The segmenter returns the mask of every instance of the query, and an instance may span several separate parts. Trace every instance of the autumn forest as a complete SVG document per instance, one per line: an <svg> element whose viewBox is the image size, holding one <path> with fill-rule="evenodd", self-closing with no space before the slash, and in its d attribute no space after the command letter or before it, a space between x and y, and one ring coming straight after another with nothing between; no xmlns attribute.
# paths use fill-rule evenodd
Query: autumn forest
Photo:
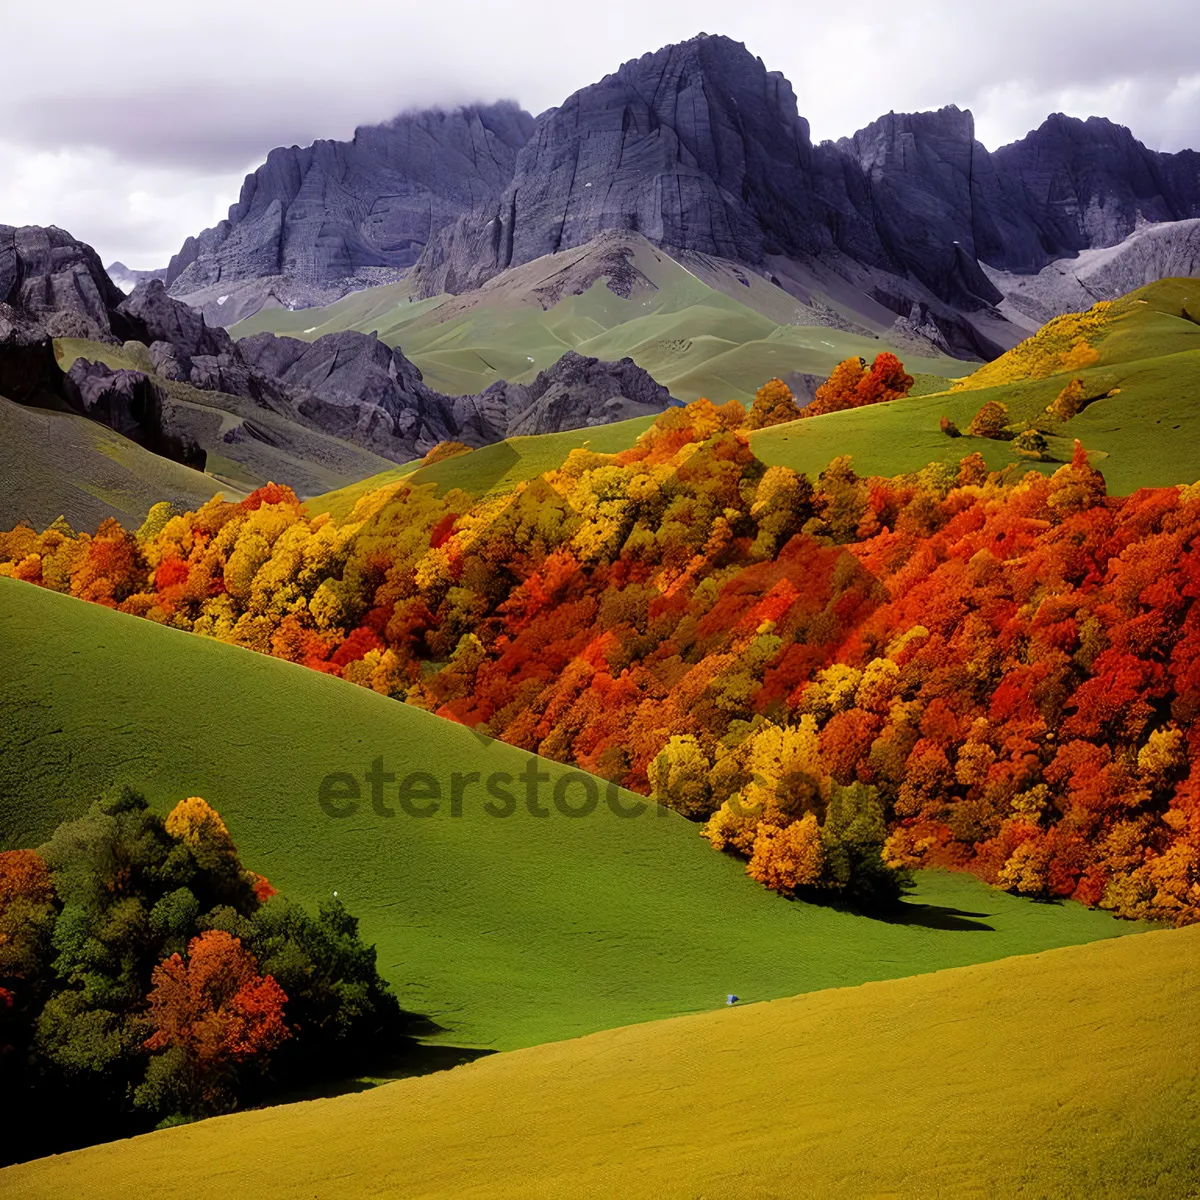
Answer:
<svg viewBox="0 0 1200 1200"><path fill-rule="evenodd" d="M20 527L0 536L0 573L176 628L306 665L621 784L685 815L716 849L741 858L753 879L782 894L874 904L896 896L914 867L950 867L1027 897L1068 898L1127 917L1183 924L1200 918L1200 778L1192 768L1200 735L1200 487L1176 486L1111 498L1084 445L1054 471L990 470L978 452L898 478L860 477L849 459L837 458L815 479L755 459L747 432L800 416L902 397L913 383L893 355L881 355L870 369L852 359L803 411L778 380L765 385L751 409L702 401L666 411L630 450L608 455L577 448L561 465L501 495L478 497L400 481L364 495L345 520L311 512L286 486L267 485L237 504L218 498L189 513L159 503L136 531L109 519L94 533Z"/></svg>

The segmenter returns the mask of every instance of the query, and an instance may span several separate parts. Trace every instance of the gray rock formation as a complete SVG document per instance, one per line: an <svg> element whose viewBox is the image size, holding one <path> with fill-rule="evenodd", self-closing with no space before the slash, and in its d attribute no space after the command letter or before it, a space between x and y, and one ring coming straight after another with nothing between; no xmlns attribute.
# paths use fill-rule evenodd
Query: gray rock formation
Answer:
<svg viewBox="0 0 1200 1200"><path fill-rule="evenodd" d="M77 337L119 342L134 334L127 323L116 311L125 296L109 279L94 250L57 227L16 227L0 225L0 300L40 320L53 337Z"/></svg>
<svg viewBox="0 0 1200 1200"><path fill-rule="evenodd" d="M511 177L516 154L531 134L533 118L509 102L492 105L408 114L386 124L359 128L350 142L320 141L310 146L273 149L260 169L246 179L239 199L225 221L187 241L168 266L167 283L174 295L188 295L224 281L231 283L262 276L284 276L314 285L349 276L363 268L405 268L415 262L432 233L464 211L502 189Z"/></svg>
<svg viewBox="0 0 1200 1200"><path fill-rule="evenodd" d="M661 412L673 401L666 388L658 384L628 357L617 363L603 362L568 350L552 367L542 370L530 384L518 384L499 381L488 388L479 399L488 408L498 405L504 413L504 436L539 434L573 428L589 427Z"/></svg>
<svg viewBox="0 0 1200 1200"><path fill-rule="evenodd" d="M1081 251L1076 257L1057 259L1030 276L987 268L990 281L1005 296L998 309L1012 322L1032 332L1054 316L1083 310L1100 300L1114 299L1151 282L1168 277L1200 276L1200 218L1142 226L1116 246ZM1200 283L1196 289L1200 306Z"/></svg>
<svg viewBox="0 0 1200 1200"><path fill-rule="evenodd" d="M58 407L64 398L63 375L55 357L52 338L44 325L8 304L0 301L0 394L18 403L46 407Z"/></svg>
<svg viewBox="0 0 1200 1200"><path fill-rule="evenodd" d="M129 325L143 334L139 340L149 344L160 341L170 343L179 355L189 358L196 355L233 355L234 342L223 328L209 328L201 313L169 296L162 281L155 279L139 284L127 298L122 297L117 311L125 317Z"/></svg>
<svg viewBox="0 0 1200 1200"><path fill-rule="evenodd" d="M1143 224L1200 217L1200 154L1190 150L1175 154L1154 153L1136 140L1128 129L1101 118L1078 119L1055 113L1025 138L999 149L991 156L998 194L986 195L999 235L998 244L982 245L979 259L993 267L1024 273L1037 271L1052 261L1083 250L1117 245Z"/></svg>
<svg viewBox="0 0 1200 1200"><path fill-rule="evenodd" d="M420 456L441 440L455 440L476 446L499 440L504 434L480 411L476 397L445 397L426 386L418 369L398 350L393 350L373 336L344 331L309 342L263 333L238 343L243 360L262 376L268 377L288 392L299 413L327 431L401 462Z"/></svg>
<svg viewBox="0 0 1200 1200"><path fill-rule="evenodd" d="M952 107L917 115L889 114L849 139L812 146L788 84L735 42L703 36L626 64L539 118L534 136L518 157L513 182L499 197L450 225L429 243L415 270L416 294L470 290L504 269L553 251L586 243L608 228L636 229L666 248L692 250L756 266L773 256L824 262L857 282L866 268L868 293L908 322L914 302L955 352L970 351L971 334L949 328L941 304L966 313L991 309L1002 297L980 266L1031 273L1061 256L1122 241L1139 223L1200 217L1200 155L1150 152L1125 129L1102 119L1077 120L1056 114L1026 138L991 155L975 138L972 115Z"/></svg>
<svg viewBox="0 0 1200 1200"><path fill-rule="evenodd" d="M452 440L479 447L513 435L553 432L659 412L672 403L669 393L629 359L613 365L570 352L526 386L499 381L479 396L446 396L426 386L418 368L397 349L391 349L373 336L344 331L309 342L262 333L238 343L244 362L288 393L298 412L327 431L401 462L421 456L440 441Z"/></svg>
<svg viewBox="0 0 1200 1200"><path fill-rule="evenodd" d="M662 246L692 250L739 262L759 263L767 253L833 249L814 188L814 156L806 122L799 117L790 84L729 39L701 37L628 63L539 117L533 137L518 156L512 181L502 195L463 217L429 244L419 266L424 293L467 290L509 266L587 242L607 229L635 230Z"/></svg>
<svg viewBox="0 0 1200 1200"><path fill-rule="evenodd" d="M71 410L109 427L157 453L202 470L213 447L253 478L286 478L309 492L326 489L330 471L353 471L352 479L378 470L382 460L408 461L447 439L481 447L517 432L550 432L661 410L670 400L668 393L629 360L612 365L570 355L525 388L499 384L482 395L446 396L426 386L416 365L375 337L356 333L331 334L311 343L265 333L236 344L224 329L208 325L202 314L168 295L160 279L141 282L127 298L111 285L92 249L56 229L0 227L0 284L16 304L0 301L0 395L30 405ZM55 358L53 335L90 337L115 344L138 369L116 369L80 357L65 377Z"/></svg>
<svg viewBox="0 0 1200 1200"><path fill-rule="evenodd" d="M296 308L331 302L333 293L377 282L370 273L412 268L414 294L466 293L510 268L589 243L610 231L635 231L671 253L709 256L774 275L780 262L837 274L868 301L895 313L899 338L925 338L961 357L988 357L1010 344L1012 329L995 307L1003 300L988 271L1034 274L1059 258L1118 244L1142 224L1200 217L1200 154L1155 154L1108 120L1053 116L1022 140L990 153L975 139L972 115L952 107L921 114L889 114L847 139L813 145L788 81L730 39L703 35L631 61L534 120L510 105L415 115L358 131L353 141L274 151L246 184L227 221L187 242L167 273L171 292L200 304L211 323L230 324L268 303Z"/></svg>
<svg viewBox="0 0 1200 1200"><path fill-rule="evenodd" d="M107 426L154 452L201 470L206 463L206 452L193 442L168 431L163 418L168 396L145 374L138 371L111 368L102 363L77 359L65 376L64 389L69 402L82 415Z"/></svg>

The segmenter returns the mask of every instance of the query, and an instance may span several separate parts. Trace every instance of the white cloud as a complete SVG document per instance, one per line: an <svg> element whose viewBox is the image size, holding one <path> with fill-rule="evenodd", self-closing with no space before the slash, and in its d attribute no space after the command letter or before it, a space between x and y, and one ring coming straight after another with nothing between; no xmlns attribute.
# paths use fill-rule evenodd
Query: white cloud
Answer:
<svg viewBox="0 0 1200 1200"><path fill-rule="evenodd" d="M107 150L86 147L38 150L0 141L0 223L57 225L92 245L106 263L118 258L137 270L165 265L189 231L195 233L221 219L236 196L246 170L202 175L180 168L160 168L126 162Z"/></svg>

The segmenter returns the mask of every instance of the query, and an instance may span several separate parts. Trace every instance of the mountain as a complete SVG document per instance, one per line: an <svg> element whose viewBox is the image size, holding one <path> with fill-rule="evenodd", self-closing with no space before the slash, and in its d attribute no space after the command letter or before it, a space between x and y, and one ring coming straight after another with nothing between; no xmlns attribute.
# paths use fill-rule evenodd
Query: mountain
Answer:
<svg viewBox="0 0 1200 1200"><path fill-rule="evenodd" d="M247 183L228 223L187 242L168 274L171 292L211 306L217 278L232 324L266 300L290 308L326 302L362 283L362 271L408 268L412 296L470 292L506 270L564 250L588 246L607 231L635 231L669 253L691 252L752 268L801 298L839 288L860 313L888 309L961 357L991 357L1021 336L998 308L1005 296L989 273L1035 274L1056 260L1120 243L1143 225L1200 217L1200 154L1156 154L1109 120L1053 116L1022 140L991 153L975 139L973 115L951 106L936 112L886 115L849 138L814 145L788 80L729 38L703 35L631 61L534 120L514 108L499 106L507 119L481 169L463 173L462 130L494 110L410 116L393 125L358 130L353 141L275 152ZM378 180L387 177L433 188L442 203L420 218L420 237L383 233L413 223L409 201L381 201ZM449 164L431 185L430 158ZM347 212L376 213L380 214L354 224Z"/></svg>
<svg viewBox="0 0 1200 1200"><path fill-rule="evenodd" d="M167 268L159 268L152 270L143 270L131 269L121 262L117 261L108 265L105 269L110 279L123 291L129 293L141 282L152 279L166 280Z"/></svg>
<svg viewBox="0 0 1200 1200"><path fill-rule="evenodd" d="M788 82L729 39L703 36L634 61L540 117L533 138L519 154L512 183L491 205L466 214L432 240L416 268L416 295L468 290L515 264L590 241L607 228L635 229L667 248L700 251L769 271L774 257L827 265L900 314L915 300L940 302L968 315L988 309L1003 298L980 266L1034 273L1058 257L1120 242L1142 223L1200 216L1200 154L1156 155L1110 121L1053 116L1026 138L991 155L975 138L973 117L951 106L932 113L887 115L848 139L813 146Z"/></svg>
<svg viewBox="0 0 1200 1200"><path fill-rule="evenodd" d="M385 124L359 128L350 142L323 140L306 147L275 148L258 170L248 176L226 220L186 241L167 267L165 280L173 295L190 297L202 293L226 303L233 284L272 279L278 286L258 285L253 292L259 305L271 294L277 303L304 307L314 290L321 303L336 298L340 281L385 282L415 262L432 234L459 214L504 187L511 177L516 155L532 132L533 118L510 102L407 114Z"/></svg>

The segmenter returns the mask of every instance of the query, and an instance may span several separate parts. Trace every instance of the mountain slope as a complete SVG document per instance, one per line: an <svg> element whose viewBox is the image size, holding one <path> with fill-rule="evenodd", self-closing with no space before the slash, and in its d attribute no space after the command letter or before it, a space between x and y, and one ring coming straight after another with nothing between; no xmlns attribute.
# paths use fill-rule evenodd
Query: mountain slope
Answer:
<svg viewBox="0 0 1200 1200"><path fill-rule="evenodd" d="M1184 1198L1193 1194L1200 1163L1200 1084L1195 1067L1192 1002L1199 980L1200 928L1144 936L637 1026L494 1057L436 1075L392 1084L364 1093L226 1117L9 1168L0 1177L13 1200L84 1192L93 1197L172 1196L185 1163L191 1195L216 1198L230 1191L283 1200L316 1193L437 1197L678 1196L851 1198L872 1196Z"/></svg>
<svg viewBox="0 0 1200 1200"><path fill-rule="evenodd" d="M1054 261L1121 243L1145 224L1200 218L1200 154L1156 154L1108 120L1053 115L1023 139L991 153L976 140L973 116L950 105L935 112L885 115L849 138L814 145L788 81L730 38L702 35L633 60L534 119L510 106L408 115L389 125L360 129L352 142L272 151L221 225L187 242L169 269L171 291L202 307L210 321L230 325L268 306L289 309L322 305L411 267L401 286L407 299L467 293L517 267L589 245L609 233L640 234L669 255L703 255L758 272L805 301L815 278L861 311L872 308L913 324L960 358L992 358L1020 337L1000 305L1015 282L999 286L994 272L1034 276ZM592 281L575 279L568 286L579 293Z"/></svg>
<svg viewBox="0 0 1200 1200"><path fill-rule="evenodd" d="M0 846L39 845L61 819L79 814L94 795L122 779L140 788L161 812L187 795L202 794L222 813L244 857L291 898L309 906L336 889L379 951L379 966L405 1007L434 1016L453 1043L509 1048L720 1006L729 991L757 1000L1133 933L1138 926L1074 904L1034 904L960 876L926 872L914 897L886 921L781 899L749 880L739 863L714 853L688 821L662 808L621 819L602 798L591 816L571 820L554 807L553 788L574 808L587 797L581 773L476 735L459 725L316 672L0 577L0 638L9 659L0 679ZM443 790L441 808L430 818L409 817L397 806L397 782L384 793L392 818L375 814L365 777L376 759L397 776L428 771ZM339 819L321 809L320 781L334 773L353 773L363 789L356 811ZM498 770L517 801L510 817L488 815L483 783ZM532 765L544 775L539 795L550 815L538 818L527 809L521 774ZM483 776L462 792L462 816L452 816L453 772ZM621 806L639 799L620 792Z"/></svg>
<svg viewBox="0 0 1200 1200"><path fill-rule="evenodd" d="M970 342L973 317L1002 299L978 264L1023 272L1037 271L1054 258L1123 240L1141 223L1200 216L1200 156L1155 154L1121 127L1095 118L1082 122L1056 114L1022 140L991 155L975 138L973 117L951 106L933 113L889 114L846 140L813 146L788 82L730 39L703 35L631 61L539 118L533 137L517 157L513 179L503 194L443 229L427 246L416 268L417 295L467 291L506 268L587 242L607 229L639 230L660 246L703 252L756 266L776 257L830 263L865 291L905 314L913 302L931 305L936 323Z"/></svg>
<svg viewBox="0 0 1200 1200"><path fill-rule="evenodd" d="M1077 436L1105 475L1110 495L1127 495L1140 488L1200 481L1200 409L1186 398L1200 393L1200 326L1182 314L1200 305L1200 285L1191 279L1167 279L1138 290L1120 304L1096 341L1099 357L1093 366L1071 371L1064 366L1042 377L1028 378L1002 358L955 382L925 375L921 387L905 399L781 424L750 434L752 450L765 464L786 466L816 478L837 456L848 455L860 475L891 475L917 471L932 462L956 463L978 451L993 471L1008 466L1052 472L1071 456ZM633 444L646 422L633 420L605 428L503 442L421 470L420 479L446 488L459 487L476 497L505 491L562 461L571 448L589 441L593 449L611 453ZM939 425L944 415L965 431L979 408L990 399L1007 404L1012 420L1045 424L1052 461L1037 463L1019 455L1010 441L968 436L948 438ZM310 502L312 510L348 514L355 498L416 469L415 465L383 473ZM1066 423L1049 420L1045 411L1066 383L1078 376L1096 399ZM701 365L700 387L689 386L686 377L672 383L675 393L687 396L700 389L720 400L739 391L716 377L720 358ZM781 337L765 344L786 355L773 364L780 374L799 360ZM952 360L928 363L909 357L910 368L942 371ZM353 318L349 298L330 313L330 322ZM363 322L386 324L390 310L380 304ZM773 366L750 343L739 350L756 353L755 369ZM827 342L839 336L830 330L796 329L798 334L821 333ZM608 336L618 337L627 326L615 326ZM369 304L371 293L361 293L359 303Z"/></svg>
<svg viewBox="0 0 1200 1200"><path fill-rule="evenodd" d="M451 392L481 391L500 378L521 382L532 378L569 350L611 361L628 356L680 399L749 400L767 379L792 373L826 376L839 361L859 353L869 358L894 346L912 371L949 377L961 374L964 366L928 340L896 327L893 312L858 311L815 291L802 303L768 280L725 260L691 254L672 258L638 234L607 234L584 247L547 256L498 276L468 296L411 301L407 283L362 291L326 307L298 312L265 309L230 330L241 339L263 330L309 340L342 330L376 331L384 343L401 346L431 385Z"/></svg>

